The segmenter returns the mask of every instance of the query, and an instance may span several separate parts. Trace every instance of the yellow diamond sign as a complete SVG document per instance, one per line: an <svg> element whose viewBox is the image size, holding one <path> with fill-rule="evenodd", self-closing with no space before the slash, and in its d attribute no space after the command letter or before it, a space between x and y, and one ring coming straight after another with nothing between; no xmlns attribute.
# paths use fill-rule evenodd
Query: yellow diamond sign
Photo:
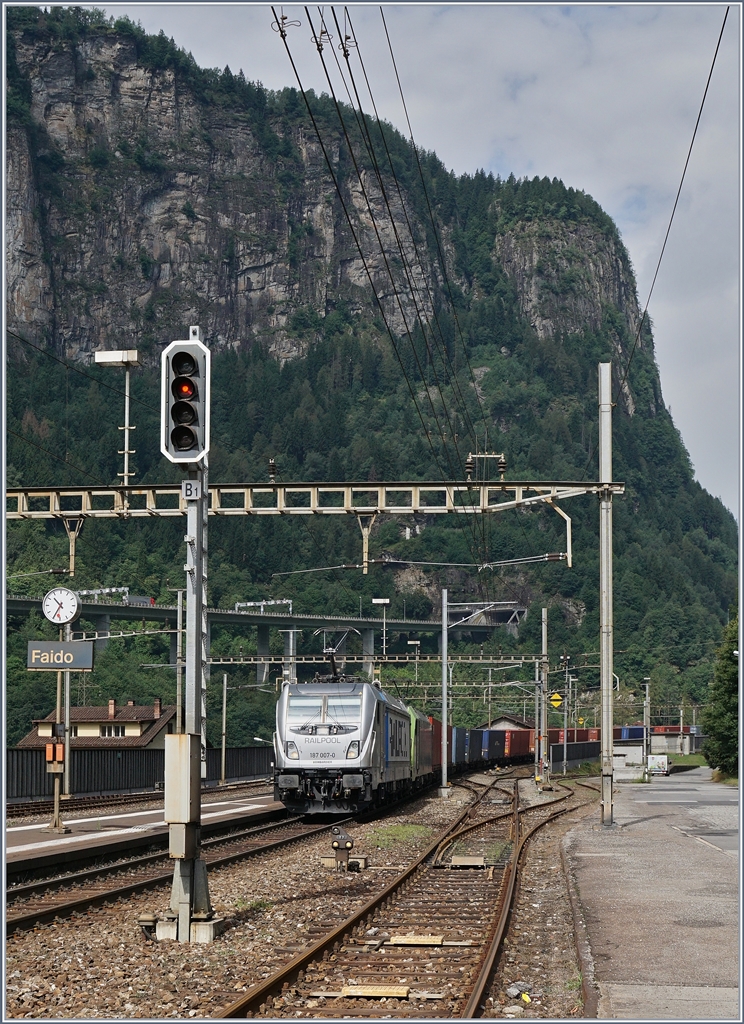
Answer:
<svg viewBox="0 0 744 1024"><path fill-rule="evenodd" d="M561 694L557 692L554 692L549 699L550 704L555 708L559 708L563 702L563 698Z"/></svg>

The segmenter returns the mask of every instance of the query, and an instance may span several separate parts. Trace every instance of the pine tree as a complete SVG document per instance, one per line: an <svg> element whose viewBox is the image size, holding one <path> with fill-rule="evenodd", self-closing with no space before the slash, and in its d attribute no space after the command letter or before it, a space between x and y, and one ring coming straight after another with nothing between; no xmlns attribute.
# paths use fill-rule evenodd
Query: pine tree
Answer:
<svg viewBox="0 0 744 1024"><path fill-rule="evenodd" d="M710 765L728 776L738 777L738 612L730 621L723 634L723 642L718 650L714 671L714 677L709 689L709 700L702 717L703 730L707 736L703 746L703 753Z"/></svg>

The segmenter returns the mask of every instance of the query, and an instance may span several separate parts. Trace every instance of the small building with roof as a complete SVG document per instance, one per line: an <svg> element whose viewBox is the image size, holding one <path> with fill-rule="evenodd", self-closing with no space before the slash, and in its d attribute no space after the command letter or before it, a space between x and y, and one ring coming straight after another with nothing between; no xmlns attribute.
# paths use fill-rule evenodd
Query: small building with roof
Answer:
<svg viewBox="0 0 744 1024"><path fill-rule="evenodd" d="M165 735L175 731L176 705L162 705L161 698L156 698L152 705L138 705L132 700L119 707L115 699L110 699L107 706L74 706L70 708L70 749L117 749L122 748L163 749L165 745ZM52 712L44 718L33 721L33 729L16 744L20 748L42 748L53 739L56 711Z"/></svg>
<svg viewBox="0 0 744 1024"><path fill-rule="evenodd" d="M534 720L524 718L515 714L508 713L501 713L496 717L474 727L477 729L484 730L490 729L495 730L526 730L535 729Z"/></svg>

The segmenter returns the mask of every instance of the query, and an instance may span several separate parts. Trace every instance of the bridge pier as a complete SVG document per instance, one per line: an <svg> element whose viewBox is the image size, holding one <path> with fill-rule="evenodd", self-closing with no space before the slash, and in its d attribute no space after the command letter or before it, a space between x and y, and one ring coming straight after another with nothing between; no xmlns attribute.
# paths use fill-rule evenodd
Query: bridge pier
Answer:
<svg viewBox="0 0 744 1024"><path fill-rule="evenodd" d="M362 629L363 670L371 680L374 676L374 629Z"/></svg>
<svg viewBox="0 0 744 1024"><path fill-rule="evenodd" d="M111 618L109 614L102 614L104 615L91 616L96 631L109 633L111 628ZM109 637L102 637L95 640L94 645L94 651L99 654L106 649L109 641Z"/></svg>
<svg viewBox="0 0 744 1024"><path fill-rule="evenodd" d="M269 626L265 624L259 624L257 627L257 654L260 656L268 656L270 653L270 645ZM269 681L270 667L269 662L257 665L257 683L262 686Z"/></svg>
<svg viewBox="0 0 744 1024"><path fill-rule="evenodd" d="M297 653L297 634L299 631L295 629L282 630L284 634L284 662L283 669L284 680L293 683L297 683L297 675L295 658Z"/></svg>

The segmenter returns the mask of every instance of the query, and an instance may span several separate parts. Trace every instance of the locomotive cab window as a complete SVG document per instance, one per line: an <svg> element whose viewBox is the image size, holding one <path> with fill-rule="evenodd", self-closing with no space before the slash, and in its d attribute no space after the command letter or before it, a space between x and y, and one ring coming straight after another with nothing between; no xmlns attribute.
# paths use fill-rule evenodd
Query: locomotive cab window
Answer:
<svg viewBox="0 0 744 1024"><path fill-rule="evenodd" d="M361 715L361 697L329 696L310 696L290 695L287 706L287 724L291 731L295 733L325 735L358 731Z"/></svg>
<svg viewBox="0 0 744 1024"><path fill-rule="evenodd" d="M321 722L323 697L309 697L292 695L289 699L287 711L287 721L292 723L305 724L310 724L314 722Z"/></svg>
<svg viewBox="0 0 744 1024"><path fill-rule="evenodd" d="M326 720L338 724L356 724L360 722L361 706L361 697L344 697L328 696L326 699L327 703L326 714Z"/></svg>

